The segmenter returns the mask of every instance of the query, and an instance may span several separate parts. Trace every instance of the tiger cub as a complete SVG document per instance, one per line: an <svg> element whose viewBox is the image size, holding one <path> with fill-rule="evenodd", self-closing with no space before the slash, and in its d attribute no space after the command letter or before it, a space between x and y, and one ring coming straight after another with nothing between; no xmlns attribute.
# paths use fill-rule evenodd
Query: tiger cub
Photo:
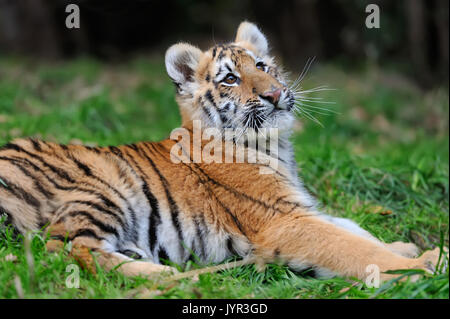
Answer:
<svg viewBox="0 0 450 319"><path fill-rule="evenodd" d="M295 94L270 55L266 38L254 24L245 21L239 26L234 43L216 45L204 52L188 43L178 43L169 48L165 57L167 71L176 88L176 97L182 117L182 126L190 135L185 150L192 150L195 143L195 121L203 128L229 129L247 133L243 139L239 133L225 142L232 145L232 152L224 150L222 156L231 154L232 162L174 161L172 149L181 141L176 139L106 147L91 147L75 145L61 145L33 139L18 139L0 148L0 211L6 213L10 222L22 233L32 230L45 229L51 238L47 244L49 250L58 249L64 241L72 241L72 254L86 268L95 271L94 257L104 269L116 269L124 274L149 276L174 269L161 263L164 259L182 265L195 255L202 263L219 262L231 256L252 257L266 263L282 261L297 271L312 267L318 276L346 276L366 279L368 265L376 264L381 271L417 268L432 271L438 262L439 248L417 257L418 250L414 244L397 242L389 244L381 242L350 220L328 216L319 211L314 199L307 193L297 175L297 166L289 138L294 120ZM275 156L278 164L275 168L265 163L237 162L236 157L238 148L248 155L253 149L248 143L264 128L277 128L278 153L264 153L270 160ZM262 174L260 168L268 168L272 173ZM382 281L394 276L381 273ZM206 142L199 141L200 148L206 147Z"/></svg>

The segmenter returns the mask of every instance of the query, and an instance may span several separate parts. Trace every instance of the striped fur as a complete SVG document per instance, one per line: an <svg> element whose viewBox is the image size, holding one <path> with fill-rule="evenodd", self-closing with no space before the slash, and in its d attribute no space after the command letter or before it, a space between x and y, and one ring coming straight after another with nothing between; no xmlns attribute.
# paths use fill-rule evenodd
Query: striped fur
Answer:
<svg viewBox="0 0 450 319"><path fill-rule="evenodd" d="M47 247L54 250L65 239L73 242L73 256L94 272L90 251L96 252L99 263L108 270L137 258L144 260L121 265L118 269L128 275L148 275L174 269L160 264L165 260L181 264L196 256L202 262L220 262L229 256L256 257L263 262L283 261L296 270L313 267L319 275L339 275L366 278L366 265L377 264L381 270L411 268L430 269L437 259L438 251L427 252L418 259L415 245L403 243L383 244L350 220L334 218L321 213L298 179L291 145L288 139L293 120L291 109L293 97L282 74L268 55L266 39L254 25L245 22L240 26L235 43L216 46L205 52L185 44L178 44L167 51L166 60L167 71L175 83L184 127L192 133L192 120L200 120L205 127L234 128L244 125L248 131L257 135L261 127L275 127L281 130L279 138L279 166L270 174L259 174L262 164L242 163L173 163L169 152L177 141L145 142L130 145L99 147L55 144L33 139L19 139L0 147L0 210L6 213L20 232L44 228L52 238ZM232 147L249 152L248 140L236 140ZM229 73L236 73L240 77L229 86L221 79ZM281 90L280 101L267 100L267 91ZM249 122L250 112L262 112L264 120ZM393 275L381 275L385 279Z"/></svg>

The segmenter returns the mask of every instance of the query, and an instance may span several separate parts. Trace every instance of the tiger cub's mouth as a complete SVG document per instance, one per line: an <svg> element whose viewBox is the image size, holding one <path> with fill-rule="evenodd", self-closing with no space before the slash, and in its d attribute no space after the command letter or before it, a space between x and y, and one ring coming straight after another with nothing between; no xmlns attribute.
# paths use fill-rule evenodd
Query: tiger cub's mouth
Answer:
<svg viewBox="0 0 450 319"><path fill-rule="evenodd" d="M266 121L268 116L273 112L273 110L268 114L266 114L265 110L265 106L261 105L259 105L253 108L244 115L244 119L243 122L246 127L252 128L255 130L259 130L263 125Z"/></svg>

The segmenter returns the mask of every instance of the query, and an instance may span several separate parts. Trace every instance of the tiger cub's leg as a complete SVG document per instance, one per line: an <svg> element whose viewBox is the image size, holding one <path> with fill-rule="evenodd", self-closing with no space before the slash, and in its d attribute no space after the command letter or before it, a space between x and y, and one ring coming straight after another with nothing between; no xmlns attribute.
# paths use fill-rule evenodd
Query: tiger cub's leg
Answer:
<svg viewBox="0 0 450 319"><path fill-rule="evenodd" d="M175 268L144 261L137 261L116 251L119 250L110 243L118 242L119 238L113 238L119 235L118 231L111 230L107 231L106 225L102 225L95 215L88 212L86 207L63 207L58 210L55 215L55 219L47 229L48 233L51 238L46 245L49 251L60 250L63 246L63 241L67 239L72 242L72 248L70 253L82 267L95 274L96 272L96 263L106 270L116 270L127 276L136 276L140 275L149 277L162 272L178 272Z"/></svg>
<svg viewBox="0 0 450 319"><path fill-rule="evenodd" d="M331 222L337 226L345 229L353 233L367 238L383 244L391 251L402 256L411 258L419 256L419 248L415 244L411 243L406 243L398 241L391 243L386 243L382 242L371 234L362 228L355 222L349 219L331 216L325 215L321 215L324 219Z"/></svg>
<svg viewBox="0 0 450 319"><path fill-rule="evenodd" d="M156 274L166 272L176 273L178 271L175 268L143 261L137 261L118 252L107 252L102 249L101 244L93 242L85 238L76 238L73 242L70 255L75 258L80 265L92 273L96 274L96 268L95 261L100 266L106 270L116 270L127 276L140 276L150 277ZM47 249L51 251L62 247L63 243L57 240L51 240L47 242Z"/></svg>
<svg viewBox="0 0 450 319"><path fill-rule="evenodd" d="M405 257L414 258L418 256L419 254L419 248L413 243L409 243L398 241L397 242L389 243L385 244L388 249L397 254L401 255Z"/></svg>
<svg viewBox="0 0 450 319"><path fill-rule="evenodd" d="M325 272L348 277L354 277L364 280L371 272L367 270L369 265L377 265L380 271L380 279L385 281L396 276L382 273L386 271L400 269L423 269L429 271L434 270L439 258L439 249L428 251L418 258L407 258L394 253L386 247L383 243L374 241L366 237L357 235L315 216L309 216L299 212L286 215L276 216L261 229L253 239L256 257L261 257L266 263L281 259L293 267L312 267Z"/></svg>
<svg viewBox="0 0 450 319"><path fill-rule="evenodd" d="M109 271L112 270L116 270L127 276L137 276L152 277L161 273L177 273L176 269L172 267L145 261L137 261L118 252L107 252L98 248L91 248L83 243L77 242L75 241L72 249L71 254L79 263L83 267L94 273L96 272L95 267L95 261L104 269Z"/></svg>

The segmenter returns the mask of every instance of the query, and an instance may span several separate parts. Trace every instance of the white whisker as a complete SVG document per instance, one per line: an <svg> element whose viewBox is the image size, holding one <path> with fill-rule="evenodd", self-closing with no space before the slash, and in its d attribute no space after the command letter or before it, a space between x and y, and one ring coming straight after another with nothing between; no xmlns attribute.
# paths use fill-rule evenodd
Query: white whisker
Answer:
<svg viewBox="0 0 450 319"><path fill-rule="evenodd" d="M336 104L336 102L324 101L317 100L313 100L308 97L309 98L304 98L301 96L295 96L297 101L298 100L299 100L303 102L304 101L312 103L317 103L332 104Z"/></svg>
<svg viewBox="0 0 450 319"><path fill-rule="evenodd" d="M308 93L324 91L333 91L337 89L329 88L328 86L324 85L318 87L306 90L302 90L299 92L295 92L298 93Z"/></svg>
<svg viewBox="0 0 450 319"><path fill-rule="evenodd" d="M295 103L300 107L304 107L310 109L314 109L322 111L336 114L340 114L340 113L334 110L322 107L320 107L303 103L300 101Z"/></svg>
<svg viewBox="0 0 450 319"><path fill-rule="evenodd" d="M308 72L311 66L315 59L315 57L311 57L313 58L308 58L308 59L302 71L299 76L289 87L292 90L297 90L299 85L304 78Z"/></svg>
<svg viewBox="0 0 450 319"><path fill-rule="evenodd" d="M296 108L295 108L297 112L301 114L299 115L302 115L316 123L322 127L324 127L322 123L316 118L304 109Z"/></svg>

